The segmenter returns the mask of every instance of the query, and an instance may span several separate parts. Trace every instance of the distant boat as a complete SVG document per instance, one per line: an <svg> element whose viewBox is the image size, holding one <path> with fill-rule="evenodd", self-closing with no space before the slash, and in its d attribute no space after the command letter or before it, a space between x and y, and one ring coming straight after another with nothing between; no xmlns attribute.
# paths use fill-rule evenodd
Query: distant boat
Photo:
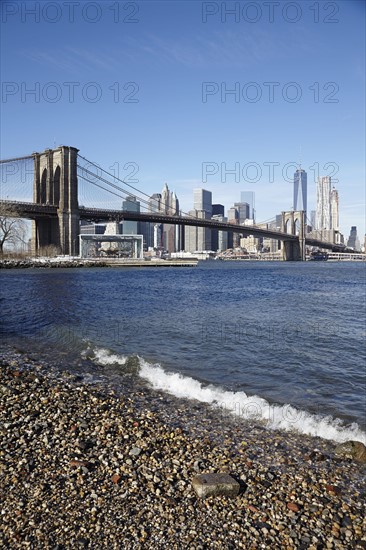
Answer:
<svg viewBox="0 0 366 550"><path fill-rule="evenodd" d="M311 261L327 261L328 259L328 255L326 252L322 252L318 250L319 251L315 251L311 252L309 259Z"/></svg>

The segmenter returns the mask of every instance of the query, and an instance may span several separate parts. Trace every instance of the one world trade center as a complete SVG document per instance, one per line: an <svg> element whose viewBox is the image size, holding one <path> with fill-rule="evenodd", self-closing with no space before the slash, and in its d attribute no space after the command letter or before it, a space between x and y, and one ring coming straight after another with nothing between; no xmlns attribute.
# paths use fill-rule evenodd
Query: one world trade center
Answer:
<svg viewBox="0 0 366 550"><path fill-rule="evenodd" d="M305 170L301 169L297 169L294 175L294 192L293 207L295 211L303 210L306 211L307 209L307 174Z"/></svg>

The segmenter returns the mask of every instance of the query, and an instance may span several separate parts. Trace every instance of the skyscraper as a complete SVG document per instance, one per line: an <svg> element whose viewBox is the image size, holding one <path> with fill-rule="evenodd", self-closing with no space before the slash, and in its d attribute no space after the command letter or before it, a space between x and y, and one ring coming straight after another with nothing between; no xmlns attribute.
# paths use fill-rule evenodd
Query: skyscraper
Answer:
<svg viewBox="0 0 366 550"><path fill-rule="evenodd" d="M201 188L197 188L193 190L194 196L194 202L193 209L200 211L202 210L209 214L210 218L212 214L212 192Z"/></svg>
<svg viewBox="0 0 366 550"><path fill-rule="evenodd" d="M129 196L122 202L122 210L127 211L140 213L140 202L133 196ZM140 222L127 220L123 222L123 234L134 234L136 235L140 233Z"/></svg>
<svg viewBox="0 0 366 550"><path fill-rule="evenodd" d="M171 253L179 250L180 246L180 241L179 237L180 231L180 227L173 224L164 224L162 227L162 245L165 250ZM175 193L169 190L167 183L165 183L162 193L160 211L168 215L173 216L179 214L179 202Z"/></svg>
<svg viewBox="0 0 366 550"><path fill-rule="evenodd" d="M222 251L227 249L227 239L228 233L223 231L219 231L218 229L212 229L211 232L211 249L216 252L217 250ZM212 204L212 219L217 221L227 223L227 219L224 214L225 210L224 205L218 204Z"/></svg>
<svg viewBox="0 0 366 550"><path fill-rule="evenodd" d="M169 215L173 215L179 212L179 203L175 193L170 191L169 190L167 183L165 183L161 196L160 211L164 213Z"/></svg>
<svg viewBox="0 0 366 550"><path fill-rule="evenodd" d="M153 246L155 248L163 248L169 252L174 252L179 250L181 245L181 226L170 224L162 224L157 223L153 224L150 224L149 233L149 246ZM149 212L157 212L169 215L179 215L179 202L175 193L170 191L166 182L161 194L154 193L149 199Z"/></svg>
<svg viewBox="0 0 366 550"><path fill-rule="evenodd" d="M160 206L162 197L160 193L155 193L149 198L148 205L148 211L151 213L160 211Z"/></svg>
<svg viewBox="0 0 366 550"><path fill-rule="evenodd" d="M213 204L212 207L212 215L217 215L224 216L224 210L225 212L224 205L218 204Z"/></svg>
<svg viewBox="0 0 366 550"><path fill-rule="evenodd" d="M147 249L151 247L157 248L161 248L161 228L161 224L155 224L148 222L143 223L146 227L146 237L144 234L144 244L146 241L146 247ZM161 207L161 201L162 197L160 193L155 193L148 199L148 212L151 213L159 212Z"/></svg>
<svg viewBox="0 0 366 550"><path fill-rule="evenodd" d="M337 230L338 232L339 228L339 197L338 192L333 186L330 196L331 219L331 229Z"/></svg>
<svg viewBox="0 0 366 550"><path fill-rule="evenodd" d="M249 206L249 213L248 217L251 219L255 220L255 193L252 191L242 191L241 194L241 203L247 203Z"/></svg>
<svg viewBox="0 0 366 550"><path fill-rule="evenodd" d="M354 249L355 250L360 250L360 242L358 238L357 232L357 228L356 226L352 226L351 228L350 235L347 242L347 246Z"/></svg>
<svg viewBox="0 0 366 550"><path fill-rule="evenodd" d="M297 169L294 175L294 184L293 203L293 207L295 211L302 210L307 211L307 173L302 169Z"/></svg>
<svg viewBox="0 0 366 550"><path fill-rule="evenodd" d="M316 228L316 212L315 210L311 210L310 217L310 223L313 230Z"/></svg>
<svg viewBox="0 0 366 550"><path fill-rule="evenodd" d="M250 208L248 203L244 202L239 202L241 203L234 203L234 206L238 212L238 214L239 224L243 224L246 219L250 218Z"/></svg>
<svg viewBox="0 0 366 550"><path fill-rule="evenodd" d="M211 249L214 251L225 251L228 247L228 232L214 229L215 230L211 230ZM223 223L227 223L227 219L224 215L218 214L214 214L211 219Z"/></svg>
<svg viewBox="0 0 366 550"><path fill-rule="evenodd" d="M239 223L239 213L236 207L234 206L230 208L229 207L227 215L228 219L228 223L235 224L233 225L238 225ZM234 248L239 246L240 238L238 233L230 232L228 234L228 247L230 248L234 247Z"/></svg>
<svg viewBox="0 0 366 550"><path fill-rule="evenodd" d="M317 188L317 194L316 217L316 230L331 230L331 203L330 199L331 179L330 175L324 177L318 177Z"/></svg>
<svg viewBox="0 0 366 550"><path fill-rule="evenodd" d="M211 230L204 227L199 227L185 226L185 250L190 252L201 251L206 251L211 249ZM211 219L212 215L212 192L201 188L193 189L194 209L189 212L189 215L201 219Z"/></svg>

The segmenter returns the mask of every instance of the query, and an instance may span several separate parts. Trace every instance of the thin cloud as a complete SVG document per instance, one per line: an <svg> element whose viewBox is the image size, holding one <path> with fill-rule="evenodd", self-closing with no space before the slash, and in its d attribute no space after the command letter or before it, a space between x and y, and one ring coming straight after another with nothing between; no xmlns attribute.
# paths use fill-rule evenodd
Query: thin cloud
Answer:
<svg viewBox="0 0 366 550"><path fill-rule="evenodd" d="M229 31L215 31L208 36L198 35L190 39L184 38L177 40L167 40L154 35L148 35L144 46L136 42L135 47L136 53L143 52L158 59L181 64L187 67L198 68L210 66L245 66L259 62L263 62L278 56L280 52L288 49L285 42L279 42L268 32L258 29L256 31L241 33Z"/></svg>
<svg viewBox="0 0 366 550"><path fill-rule="evenodd" d="M122 58L135 63L149 63L153 60L158 63L177 64L188 68L229 67L245 67L271 61L276 58L285 58L292 55L293 50L285 39L277 36L262 29L257 28L244 32L234 32L230 30L217 30L208 34L199 34L195 36L184 36L172 39L163 38L153 34L148 34L142 39L138 40L130 36L121 38L120 47L115 49L113 53L75 47L56 48L48 53L38 50L23 50L22 55L33 62L54 67L59 70L64 70L70 72L78 72L82 70L93 70L114 71L120 67Z"/></svg>
<svg viewBox="0 0 366 550"><path fill-rule="evenodd" d="M97 53L84 49L65 47L67 48L57 49L49 53L37 50L25 50L21 52L24 57L32 61L42 65L52 66L58 70L66 71L74 73L78 73L82 70L104 70L108 71L115 70L120 64L108 54Z"/></svg>

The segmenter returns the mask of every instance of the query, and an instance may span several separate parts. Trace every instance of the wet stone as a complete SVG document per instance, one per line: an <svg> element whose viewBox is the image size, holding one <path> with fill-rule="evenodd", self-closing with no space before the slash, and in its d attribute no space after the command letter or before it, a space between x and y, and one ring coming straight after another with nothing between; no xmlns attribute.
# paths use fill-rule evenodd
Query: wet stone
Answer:
<svg viewBox="0 0 366 550"><path fill-rule="evenodd" d="M205 498L211 496L228 496L233 497L239 495L240 484L228 474L224 473L210 473L196 476L193 478L192 483L194 489L197 495L201 498Z"/></svg>
<svg viewBox="0 0 366 550"><path fill-rule="evenodd" d="M362 463L366 463L366 446L362 442L358 441L347 441L338 445L335 450L335 455L340 458L350 458L358 462Z"/></svg>
<svg viewBox="0 0 366 550"><path fill-rule="evenodd" d="M136 457L140 455L141 451L142 450L138 447L134 447L130 450L129 455L132 456L136 456Z"/></svg>
<svg viewBox="0 0 366 550"><path fill-rule="evenodd" d="M287 508L292 511L295 512L299 512L300 508L297 504L293 502L289 502L288 504L287 502Z"/></svg>
<svg viewBox="0 0 366 550"><path fill-rule="evenodd" d="M121 476L117 474L114 474L111 479L114 484L118 484L120 482L121 478Z"/></svg>

